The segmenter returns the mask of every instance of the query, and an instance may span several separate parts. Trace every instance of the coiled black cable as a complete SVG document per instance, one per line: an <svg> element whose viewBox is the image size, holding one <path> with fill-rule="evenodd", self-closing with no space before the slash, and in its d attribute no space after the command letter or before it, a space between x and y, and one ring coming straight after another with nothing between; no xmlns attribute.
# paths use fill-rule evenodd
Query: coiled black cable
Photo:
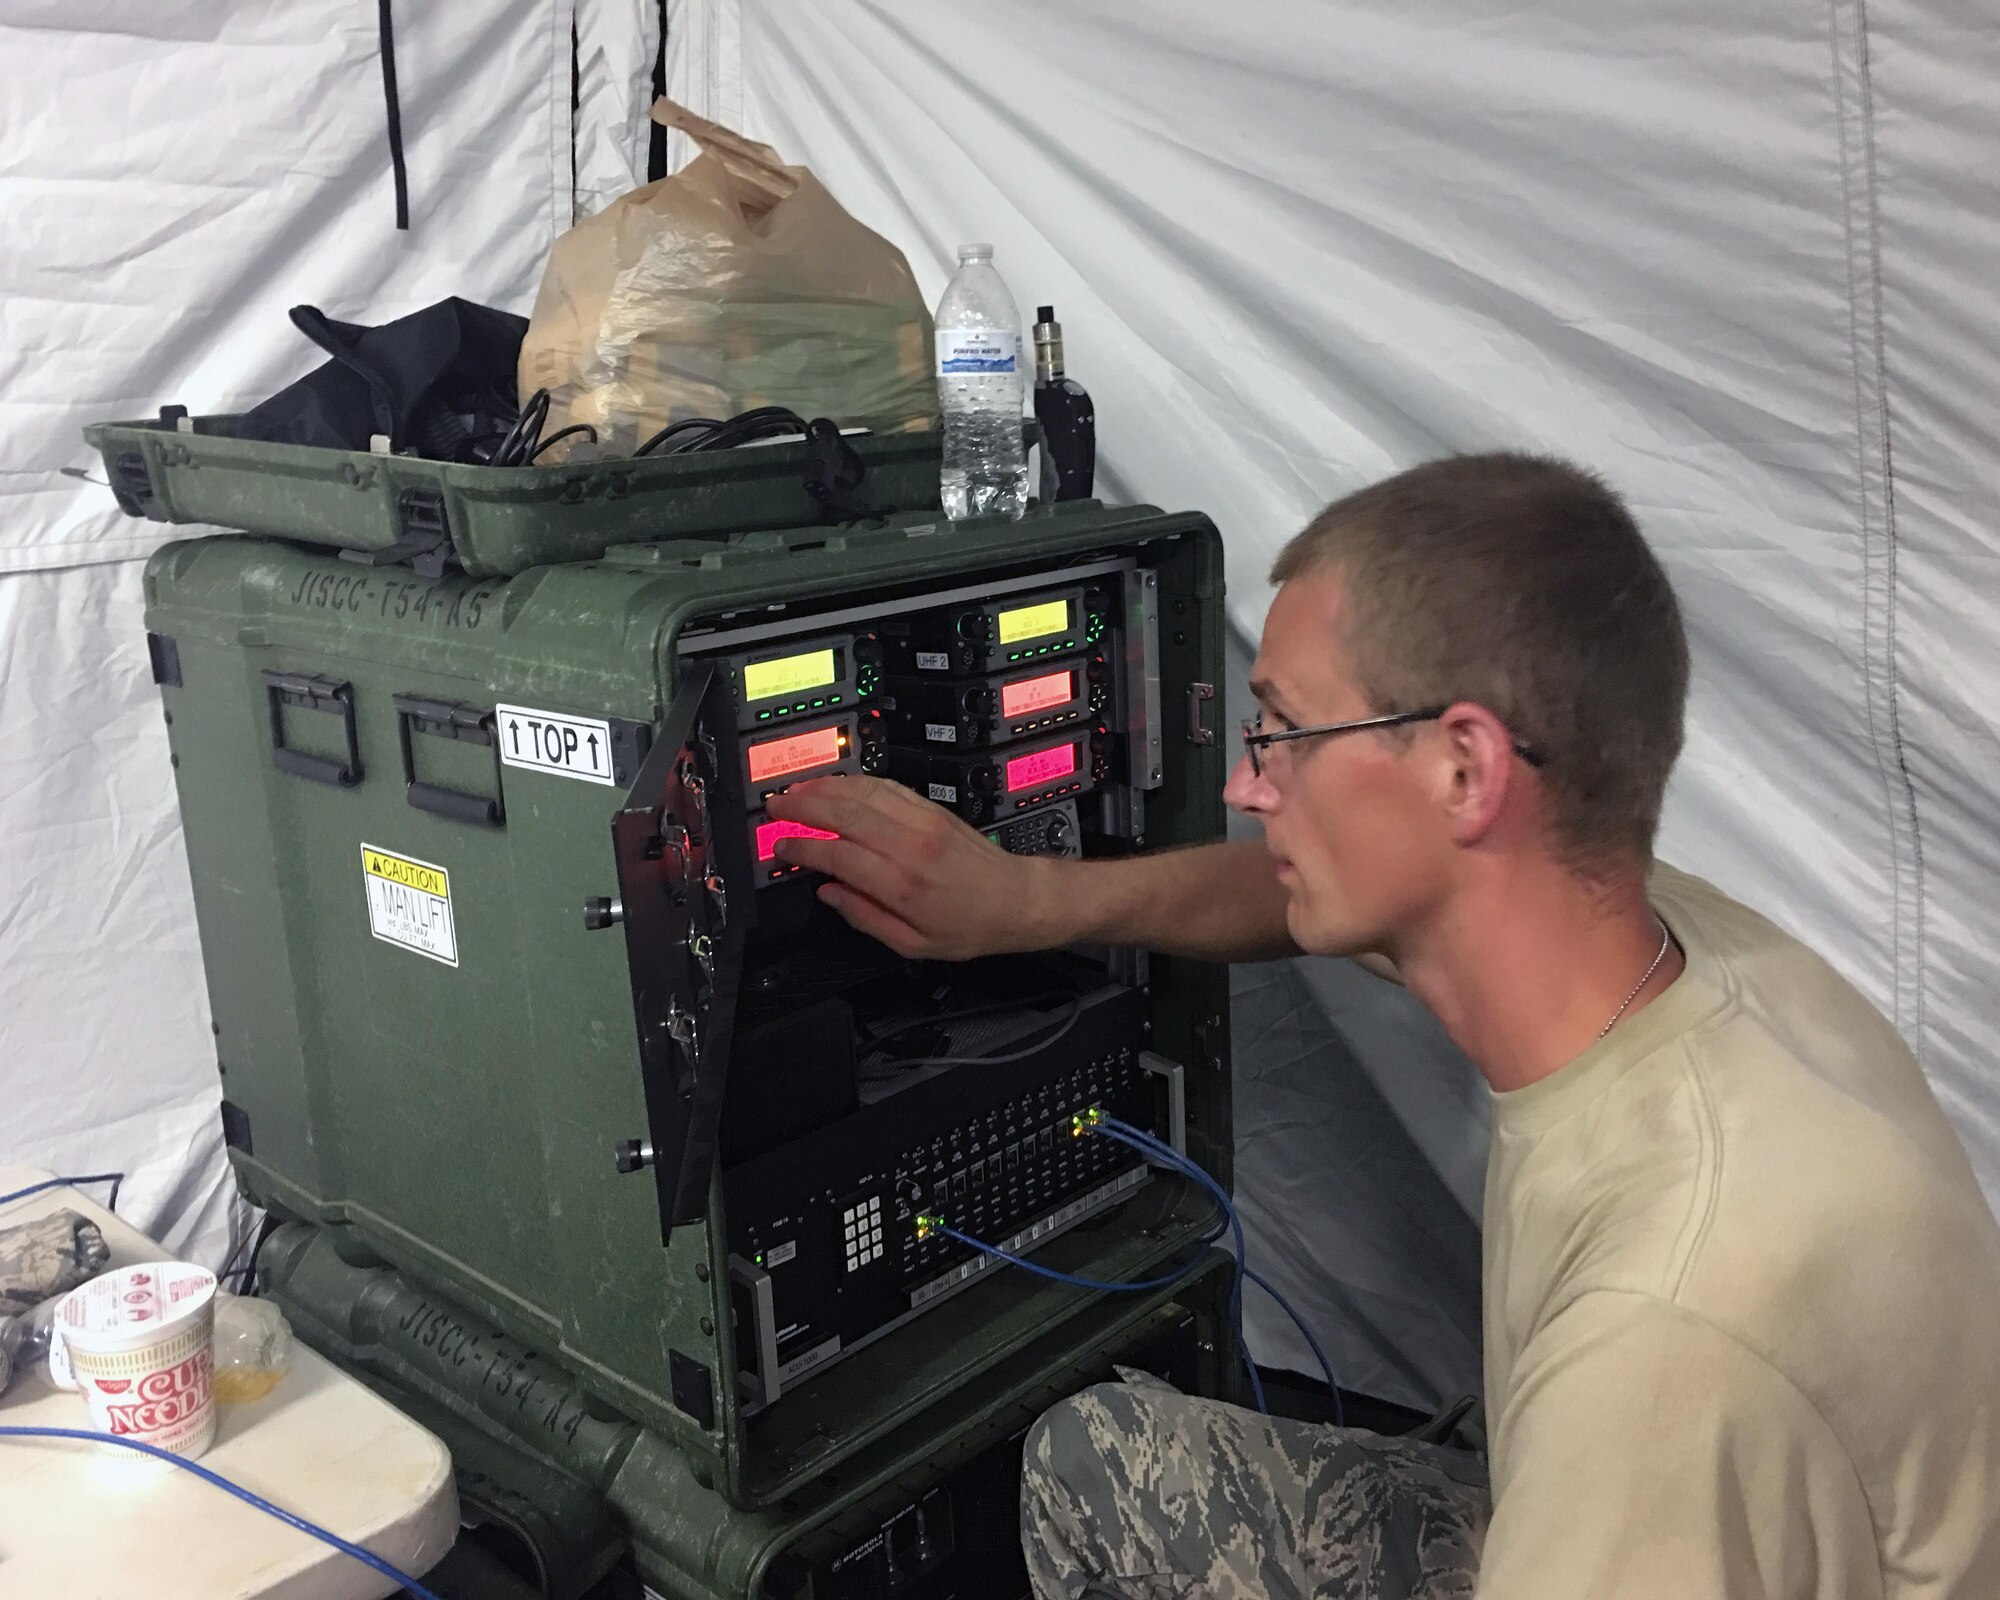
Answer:
<svg viewBox="0 0 2000 1600"><path fill-rule="evenodd" d="M520 466L531 460L550 406L550 398L547 389L538 389L530 395L513 424L487 459L487 464L494 466Z"/></svg>
<svg viewBox="0 0 2000 1600"><path fill-rule="evenodd" d="M724 449L784 433L806 433L806 421L788 407L765 405L725 419L693 417L671 423L638 446L633 455L648 456L672 439L687 436L665 453L672 454Z"/></svg>
<svg viewBox="0 0 2000 1600"><path fill-rule="evenodd" d="M598 437L595 427L586 423L578 423L562 428L535 446L526 457L525 464L532 464L545 452L560 441L578 434L587 434L589 443L596 444Z"/></svg>

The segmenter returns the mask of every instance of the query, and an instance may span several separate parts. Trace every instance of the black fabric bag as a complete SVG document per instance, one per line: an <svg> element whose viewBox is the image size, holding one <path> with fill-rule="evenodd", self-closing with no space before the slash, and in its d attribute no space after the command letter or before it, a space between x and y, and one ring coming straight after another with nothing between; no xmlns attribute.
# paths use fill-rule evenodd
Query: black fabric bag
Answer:
<svg viewBox="0 0 2000 1600"><path fill-rule="evenodd" d="M310 305L291 309L292 322L334 358L238 418L236 437L366 451L373 435L386 435L391 450L442 460L473 461L510 426L517 414L516 371L519 351L527 319L455 297L375 328L334 321Z"/></svg>

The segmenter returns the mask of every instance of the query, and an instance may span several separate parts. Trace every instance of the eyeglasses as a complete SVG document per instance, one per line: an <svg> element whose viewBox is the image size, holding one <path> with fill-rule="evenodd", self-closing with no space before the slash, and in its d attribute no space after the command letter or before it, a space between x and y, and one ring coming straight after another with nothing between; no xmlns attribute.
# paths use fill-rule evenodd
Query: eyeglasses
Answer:
<svg viewBox="0 0 2000 1600"><path fill-rule="evenodd" d="M1265 732L1262 727L1262 713L1242 722L1242 739L1255 776L1263 776L1263 752L1268 746L1307 738L1336 735L1372 729L1384 729L1440 719L1450 707L1446 704L1403 712L1389 713L1356 720ZM1532 767L1540 768L1546 764L1547 756L1522 740L1511 740L1511 747L1514 753Z"/></svg>

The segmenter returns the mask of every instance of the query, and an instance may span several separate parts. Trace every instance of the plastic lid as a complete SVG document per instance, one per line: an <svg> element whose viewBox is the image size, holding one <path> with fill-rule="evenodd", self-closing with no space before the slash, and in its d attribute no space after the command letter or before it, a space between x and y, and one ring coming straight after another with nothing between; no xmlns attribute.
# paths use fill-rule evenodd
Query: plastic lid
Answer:
<svg viewBox="0 0 2000 1600"><path fill-rule="evenodd" d="M992 260L993 250L991 243L966 243L958 247L958 259L962 262Z"/></svg>

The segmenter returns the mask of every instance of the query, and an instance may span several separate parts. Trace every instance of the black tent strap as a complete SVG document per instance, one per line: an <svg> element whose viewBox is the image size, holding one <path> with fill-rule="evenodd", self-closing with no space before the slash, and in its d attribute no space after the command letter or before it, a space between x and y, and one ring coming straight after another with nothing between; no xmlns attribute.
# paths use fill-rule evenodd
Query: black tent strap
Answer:
<svg viewBox="0 0 2000 1600"><path fill-rule="evenodd" d="M408 186L394 55L394 36L391 0L378 0L379 41L386 105L388 137L393 169L397 229L409 229Z"/></svg>

